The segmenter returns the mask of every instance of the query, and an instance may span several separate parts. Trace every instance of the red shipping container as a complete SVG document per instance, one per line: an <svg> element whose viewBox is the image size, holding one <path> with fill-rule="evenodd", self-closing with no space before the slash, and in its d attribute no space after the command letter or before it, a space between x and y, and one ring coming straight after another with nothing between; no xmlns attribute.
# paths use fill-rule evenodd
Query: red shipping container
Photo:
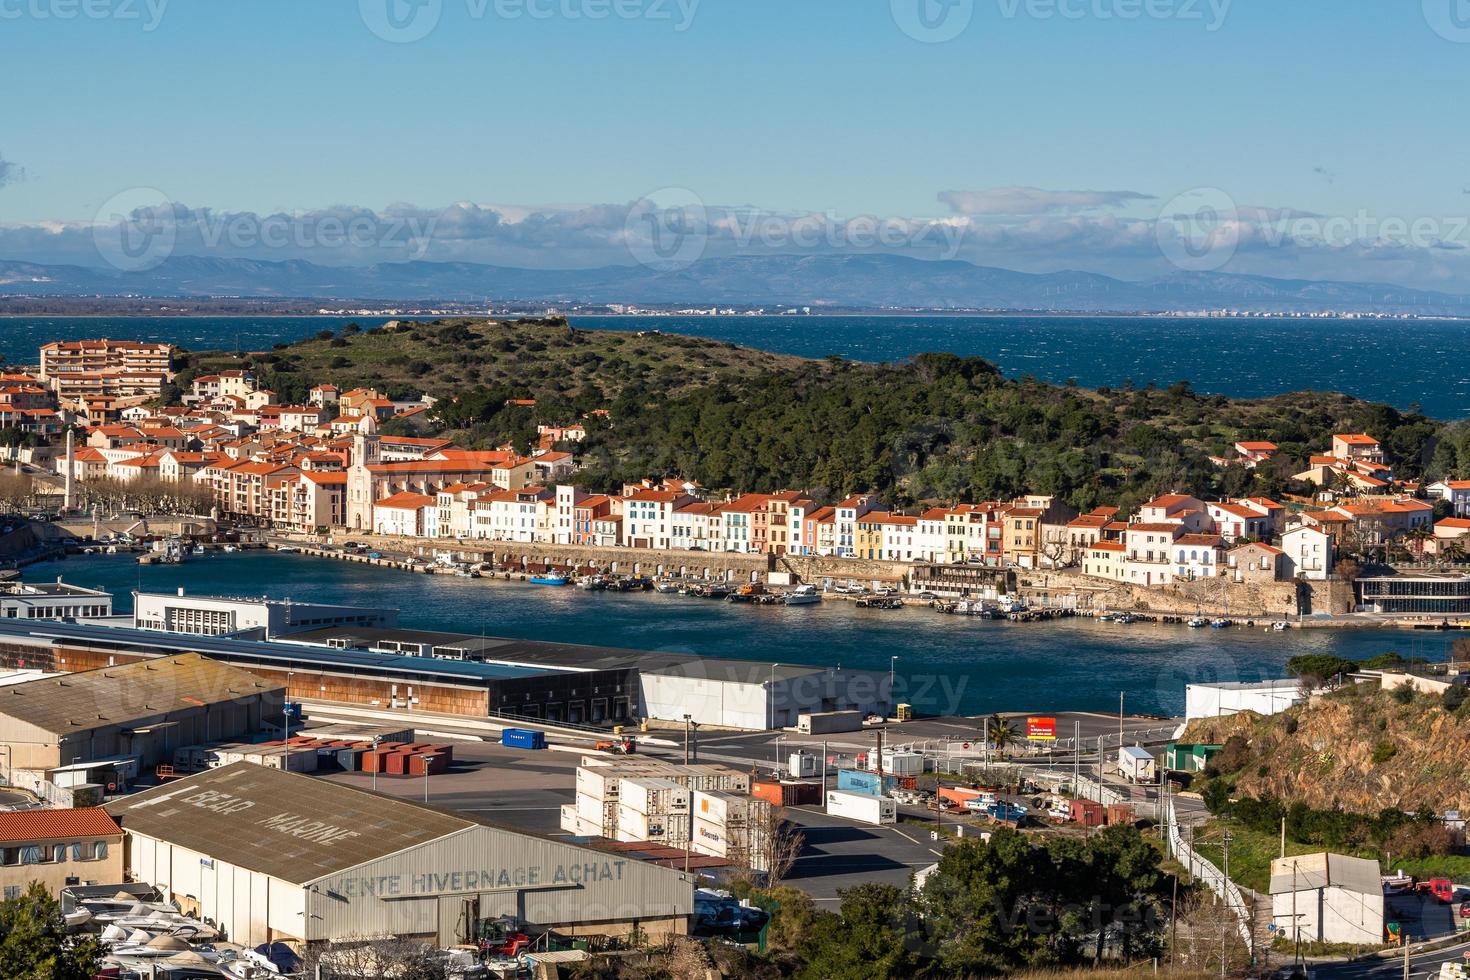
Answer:
<svg viewBox="0 0 1470 980"><path fill-rule="evenodd" d="M1096 801L1084 800L1071 800L1069 807L1071 820L1087 827L1098 827L1103 825L1105 816L1104 806Z"/></svg>
<svg viewBox="0 0 1470 980"><path fill-rule="evenodd" d="M822 800L820 783L798 782L752 782L751 795L756 798L764 800L774 806L821 805Z"/></svg>
<svg viewBox="0 0 1470 980"><path fill-rule="evenodd" d="M389 753L383 757L384 767L384 772L389 775L406 775L408 771L408 762L411 756L403 753Z"/></svg>
<svg viewBox="0 0 1470 980"><path fill-rule="evenodd" d="M449 760L446 756L429 753L414 753L406 756L409 775L423 776L427 762L429 774L434 775L446 772L449 766Z"/></svg>
<svg viewBox="0 0 1470 980"><path fill-rule="evenodd" d="M981 796L981 790L962 787L941 787L937 794L940 799L952 804L962 806L969 800Z"/></svg>
<svg viewBox="0 0 1470 980"><path fill-rule="evenodd" d="M1121 804L1115 804L1107 807L1107 825L1113 825L1134 826L1137 821L1136 811L1131 805Z"/></svg>

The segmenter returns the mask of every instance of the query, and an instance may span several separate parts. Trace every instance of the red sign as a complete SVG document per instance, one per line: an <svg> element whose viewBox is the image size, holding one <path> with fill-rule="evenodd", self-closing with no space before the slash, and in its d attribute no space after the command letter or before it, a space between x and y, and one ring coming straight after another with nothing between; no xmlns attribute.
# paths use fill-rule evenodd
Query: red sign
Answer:
<svg viewBox="0 0 1470 980"><path fill-rule="evenodd" d="M967 742L963 742L963 749L968 750L971 748L971 743Z"/></svg>
<svg viewBox="0 0 1470 980"><path fill-rule="evenodd" d="M1027 722L1027 740L1055 740L1057 723L1055 717L1028 717Z"/></svg>

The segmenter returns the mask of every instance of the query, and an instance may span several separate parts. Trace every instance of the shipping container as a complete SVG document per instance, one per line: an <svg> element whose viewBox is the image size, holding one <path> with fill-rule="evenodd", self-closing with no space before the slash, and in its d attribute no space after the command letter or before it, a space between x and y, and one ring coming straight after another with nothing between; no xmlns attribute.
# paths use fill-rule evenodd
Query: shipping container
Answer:
<svg viewBox="0 0 1470 980"><path fill-rule="evenodd" d="M1105 812L1103 805L1095 801L1085 800L1072 800L1069 807L1071 820L1087 827L1099 827L1104 824Z"/></svg>
<svg viewBox="0 0 1470 980"><path fill-rule="evenodd" d="M694 811L696 818L724 826L736 822L745 822L749 820L753 797L741 796L718 792L695 792L694 797Z"/></svg>
<svg viewBox="0 0 1470 980"><path fill-rule="evenodd" d="M429 775L437 775L448 771L450 762L448 755L429 753L415 753L407 755L407 775L425 776L426 767Z"/></svg>
<svg viewBox="0 0 1470 980"><path fill-rule="evenodd" d="M877 773L860 770L839 770L837 778L837 789L848 792L861 793L872 796L882 796L900 786L900 779L885 773L881 778Z"/></svg>
<svg viewBox="0 0 1470 980"><path fill-rule="evenodd" d="M620 806L618 812L617 839L621 841L644 841L687 842L690 820L687 812L682 814L650 815L633 810L625 806Z"/></svg>
<svg viewBox="0 0 1470 980"><path fill-rule="evenodd" d="M687 813L690 805L690 790L673 780L652 778L622 779L618 792L620 806L645 814Z"/></svg>
<svg viewBox="0 0 1470 980"><path fill-rule="evenodd" d="M502 746L537 750L546 749L546 742L544 733L540 731L521 729L505 729L502 731L501 742Z"/></svg>
<svg viewBox="0 0 1470 980"><path fill-rule="evenodd" d="M778 807L807 805L818 806L822 805L822 787L820 783L812 782L753 782L751 789L751 795Z"/></svg>
<svg viewBox="0 0 1470 980"><path fill-rule="evenodd" d="M788 775L794 779L804 779L818 774L820 761L817 756L804 752L792 752L788 760Z"/></svg>
<svg viewBox="0 0 1470 980"><path fill-rule="evenodd" d="M858 710L798 714L797 730L802 734L826 734L852 732L861 730L863 721L863 713Z"/></svg>
<svg viewBox="0 0 1470 980"><path fill-rule="evenodd" d="M978 789L962 787L941 787L938 791L938 797L949 803L962 806L969 800L982 795L982 791Z"/></svg>
<svg viewBox="0 0 1470 980"><path fill-rule="evenodd" d="M1134 826L1137 822L1136 811L1133 806L1125 804L1114 804L1107 807L1106 816L1108 825Z"/></svg>
<svg viewBox="0 0 1470 980"><path fill-rule="evenodd" d="M830 815L875 825L892 824L897 822L896 802L888 798L839 790L828 791L826 798L826 812Z"/></svg>
<svg viewBox="0 0 1470 980"><path fill-rule="evenodd" d="M1153 754L1149 751L1138 746L1124 746L1118 751L1118 767L1124 778L1136 783L1141 782L1153 782L1156 778L1156 766Z"/></svg>
<svg viewBox="0 0 1470 980"><path fill-rule="evenodd" d="M581 820L611 829L615 826L617 817L617 804L613 802L605 802L593 797L579 793L573 806L578 816Z"/></svg>
<svg viewBox="0 0 1470 980"><path fill-rule="evenodd" d="M693 823L692 850L718 857L729 857L730 850L728 833L725 827L696 817Z"/></svg>

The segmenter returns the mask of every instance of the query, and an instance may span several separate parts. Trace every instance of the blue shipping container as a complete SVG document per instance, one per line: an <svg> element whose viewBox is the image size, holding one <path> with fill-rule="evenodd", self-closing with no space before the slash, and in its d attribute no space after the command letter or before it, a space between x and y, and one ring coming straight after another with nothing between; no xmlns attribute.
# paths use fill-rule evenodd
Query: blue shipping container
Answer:
<svg viewBox="0 0 1470 980"><path fill-rule="evenodd" d="M887 778L881 781L876 773L857 770L839 770L837 780L837 790L858 793L871 796L883 796L882 788L883 782L893 782Z"/></svg>
<svg viewBox="0 0 1470 980"><path fill-rule="evenodd" d="M544 733L540 731L520 729L503 729L501 743L504 746L539 750L547 748Z"/></svg>

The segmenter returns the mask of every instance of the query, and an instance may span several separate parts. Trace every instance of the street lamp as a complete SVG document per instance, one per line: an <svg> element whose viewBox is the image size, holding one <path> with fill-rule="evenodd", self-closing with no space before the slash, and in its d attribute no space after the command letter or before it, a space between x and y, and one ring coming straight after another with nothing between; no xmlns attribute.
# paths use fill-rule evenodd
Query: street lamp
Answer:
<svg viewBox="0 0 1470 980"><path fill-rule="evenodd" d="M896 718L895 686L895 682L896 662L899 658L895 654L890 657L890 673L889 704L890 710Z"/></svg>
<svg viewBox="0 0 1470 980"><path fill-rule="evenodd" d="M378 767L380 761L377 757L377 752L381 739L381 735L375 735L372 739L372 751L374 755L372 775L372 790L376 793L376 782Z"/></svg>
<svg viewBox="0 0 1470 980"><path fill-rule="evenodd" d="M420 756L424 763L424 801L427 805L429 801L429 778L432 761L440 757L436 754Z"/></svg>

